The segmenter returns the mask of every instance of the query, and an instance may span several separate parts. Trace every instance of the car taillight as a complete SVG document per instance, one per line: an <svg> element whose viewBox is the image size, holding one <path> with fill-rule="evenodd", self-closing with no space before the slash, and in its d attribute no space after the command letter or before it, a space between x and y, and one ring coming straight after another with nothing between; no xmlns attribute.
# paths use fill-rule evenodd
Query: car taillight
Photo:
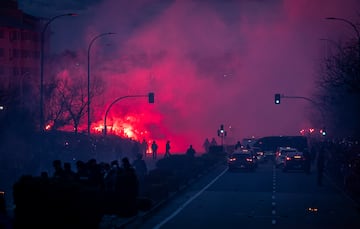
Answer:
<svg viewBox="0 0 360 229"><path fill-rule="evenodd" d="M246 158L247 163L248 162L252 162L254 160L251 158Z"/></svg>
<svg viewBox="0 0 360 229"><path fill-rule="evenodd" d="M286 157L286 160L291 160L291 157Z"/></svg>
<svg viewBox="0 0 360 229"><path fill-rule="evenodd" d="M229 158L229 162L236 161L236 158Z"/></svg>

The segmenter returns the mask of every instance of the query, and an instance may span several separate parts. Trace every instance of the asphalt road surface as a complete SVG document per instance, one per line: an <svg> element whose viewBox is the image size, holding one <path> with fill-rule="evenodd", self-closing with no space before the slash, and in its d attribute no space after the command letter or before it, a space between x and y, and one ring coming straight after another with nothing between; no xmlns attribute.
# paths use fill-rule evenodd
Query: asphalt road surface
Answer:
<svg viewBox="0 0 360 229"><path fill-rule="evenodd" d="M233 228L307 228L332 228L336 229L345 228L360 228L360 212L358 206L329 180L325 177L323 186L318 186L316 182L316 173L314 168L310 174L297 171L284 173L270 162L260 165L255 172L229 172L226 165L221 166L202 178L172 199L159 209L129 225L125 228L140 228L144 229L151 228L173 229L178 228L218 228L222 229Z"/></svg>

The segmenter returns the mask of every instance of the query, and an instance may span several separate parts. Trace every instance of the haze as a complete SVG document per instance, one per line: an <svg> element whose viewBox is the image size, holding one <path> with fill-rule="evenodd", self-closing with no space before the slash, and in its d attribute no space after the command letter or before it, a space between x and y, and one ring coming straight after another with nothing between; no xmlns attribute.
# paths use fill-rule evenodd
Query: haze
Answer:
<svg viewBox="0 0 360 229"><path fill-rule="evenodd" d="M148 104L145 98L126 99L118 103L109 114L109 123L114 123L118 119L135 118L130 124L147 133L146 139L159 141L160 151L164 151L166 140L171 140L172 152L183 152L191 144L201 153L205 138L220 140L217 136L217 130L223 123L227 132L226 143L233 143L245 137L271 135L298 135L301 129L313 127L309 120L311 105L306 100L283 99L280 105L274 105L274 93L281 93L285 95L311 97L316 88L314 83L320 61L325 55L330 45L319 39L324 38L335 40L344 39L355 35L353 30L344 23L326 20L325 17L335 17L344 18L355 22L359 21L358 13L359 0L282 0L260 1L232 0L223 1L219 0L167 1L163 0L135 1L106 0L100 1L59 1L43 5L40 1L18 1L24 11L37 16L51 17L63 12L75 12L80 15L76 18L64 18L52 24L52 53L58 53L68 50L85 52L91 39L101 33L112 32L117 34L97 41L92 50L92 67L95 77L102 77L106 84L105 93L94 101L93 124L102 123L106 107L116 98L127 95L155 93L155 104Z"/></svg>

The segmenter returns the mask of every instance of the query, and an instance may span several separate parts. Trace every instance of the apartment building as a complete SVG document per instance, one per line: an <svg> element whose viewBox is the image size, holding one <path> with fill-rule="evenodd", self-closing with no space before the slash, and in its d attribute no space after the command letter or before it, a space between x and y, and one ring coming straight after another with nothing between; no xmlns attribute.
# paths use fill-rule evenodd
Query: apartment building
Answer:
<svg viewBox="0 0 360 229"><path fill-rule="evenodd" d="M0 82L0 86L5 88L12 87L23 87L24 84L28 85L30 84L35 85L39 85L40 53L40 35L41 21L40 19L27 14L19 10L17 1L11 0L2 0L0 3Z"/></svg>

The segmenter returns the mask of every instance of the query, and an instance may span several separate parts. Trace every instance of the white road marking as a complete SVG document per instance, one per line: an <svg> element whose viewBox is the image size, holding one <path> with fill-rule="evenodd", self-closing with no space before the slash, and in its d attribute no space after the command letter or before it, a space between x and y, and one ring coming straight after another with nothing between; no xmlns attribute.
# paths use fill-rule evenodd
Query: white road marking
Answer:
<svg viewBox="0 0 360 229"><path fill-rule="evenodd" d="M188 205L199 196L208 188L213 184L226 172L227 172L228 168L227 168L216 177L208 184L202 189L189 199L183 204L175 211L169 216L161 222L154 227L153 229L158 229L173 218L179 213Z"/></svg>

